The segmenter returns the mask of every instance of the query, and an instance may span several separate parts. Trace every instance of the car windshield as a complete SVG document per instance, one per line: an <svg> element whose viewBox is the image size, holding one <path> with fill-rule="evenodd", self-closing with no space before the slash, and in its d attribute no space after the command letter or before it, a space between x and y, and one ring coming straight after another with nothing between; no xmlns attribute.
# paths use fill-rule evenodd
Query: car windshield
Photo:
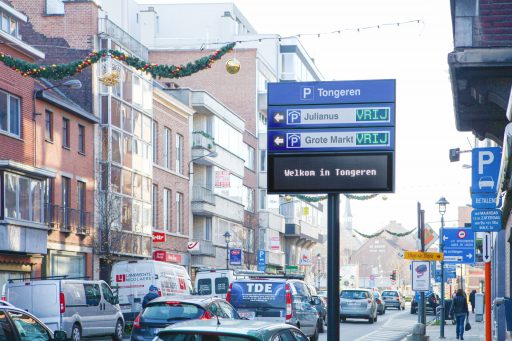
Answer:
<svg viewBox="0 0 512 341"><path fill-rule="evenodd" d="M252 341L255 339L248 337L244 336L224 335L220 334L216 334L197 332L189 332L191 333L176 332L171 334L167 333L159 335L160 339L164 341Z"/></svg>
<svg viewBox="0 0 512 341"><path fill-rule="evenodd" d="M143 312L140 318L146 319L166 321L189 319L196 319L200 317L204 314L205 310L202 308L193 304L184 303L180 302L160 302L149 305Z"/></svg>
<svg viewBox="0 0 512 341"><path fill-rule="evenodd" d="M385 297L397 297L398 295L398 293L393 291L384 291L383 293L382 291L382 296Z"/></svg>
<svg viewBox="0 0 512 341"><path fill-rule="evenodd" d="M342 291L340 297L346 299L364 299L368 298L367 292L365 291Z"/></svg>

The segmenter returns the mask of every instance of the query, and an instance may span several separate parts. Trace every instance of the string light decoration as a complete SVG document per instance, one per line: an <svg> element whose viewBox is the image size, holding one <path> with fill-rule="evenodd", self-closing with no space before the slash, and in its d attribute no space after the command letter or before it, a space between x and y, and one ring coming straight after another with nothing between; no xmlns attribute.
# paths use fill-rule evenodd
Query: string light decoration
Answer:
<svg viewBox="0 0 512 341"><path fill-rule="evenodd" d="M41 78L45 78L51 80L58 80L75 75L80 72L103 59L110 57L114 59L122 62L138 70L146 73L157 79L162 78L179 78L186 77L205 69L210 68L214 62L226 54L233 50L236 43L233 42L225 45L210 55L202 57L185 65L161 65L149 62L129 55L117 50L106 50L94 51L88 54L86 58L68 63L62 64L40 65L0 53L0 61L8 67L19 73L24 77ZM110 84L116 81L116 76L113 71L103 80Z"/></svg>
<svg viewBox="0 0 512 341"><path fill-rule="evenodd" d="M391 231L387 229L384 229L377 232L373 234L366 234L359 231L355 229L353 229L354 232L363 237L368 239L377 237L384 233L385 232L393 236L398 237L404 237L409 235L418 230L417 229L416 227L408 231L401 233Z"/></svg>

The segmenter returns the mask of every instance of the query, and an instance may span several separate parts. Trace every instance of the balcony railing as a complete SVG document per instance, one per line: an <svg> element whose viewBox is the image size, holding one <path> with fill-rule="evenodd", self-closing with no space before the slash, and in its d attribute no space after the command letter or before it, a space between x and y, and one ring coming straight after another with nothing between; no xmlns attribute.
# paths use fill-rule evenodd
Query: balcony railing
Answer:
<svg viewBox="0 0 512 341"><path fill-rule="evenodd" d="M215 204L215 200L213 192L211 189L201 186L193 186L193 188L192 201L197 202L205 202L209 203L213 205Z"/></svg>
<svg viewBox="0 0 512 341"><path fill-rule="evenodd" d="M197 131L192 133L193 135L193 143L192 147L195 148L201 148L206 149L210 151L214 150L215 143L213 137L208 136L207 134L201 131Z"/></svg>
<svg viewBox="0 0 512 341"><path fill-rule="evenodd" d="M99 18L99 31L101 36L102 33L112 38L113 40L121 45L132 53L137 57L144 60L148 60L148 54L149 56L148 48L141 43L121 28L107 18Z"/></svg>
<svg viewBox="0 0 512 341"><path fill-rule="evenodd" d="M67 207L63 207L55 205L46 204L45 209L46 212L45 217L45 222L49 225L51 229L69 233L74 232L81 235L89 235L92 223L92 213Z"/></svg>

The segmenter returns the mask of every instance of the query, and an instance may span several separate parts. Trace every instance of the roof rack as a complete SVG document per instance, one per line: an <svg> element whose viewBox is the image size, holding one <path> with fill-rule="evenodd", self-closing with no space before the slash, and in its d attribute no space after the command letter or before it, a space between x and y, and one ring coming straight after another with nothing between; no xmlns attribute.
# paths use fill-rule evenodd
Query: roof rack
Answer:
<svg viewBox="0 0 512 341"><path fill-rule="evenodd" d="M68 279L89 279L91 278L87 276L77 277L68 277L68 275L62 275L60 276L44 276L38 277L24 278L8 279L9 284L10 283L14 283L12 282L17 281L44 280L48 280L55 279L59 280Z"/></svg>
<svg viewBox="0 0 512 341"><path fill-rule="evenodd" d="M304 274L282 274L278 275L268 274L251 274L253 275L248 275L249 277L254 278L264 278L273 279L271 278L280 279L293 279L304 280L305 276Z"/></svg>

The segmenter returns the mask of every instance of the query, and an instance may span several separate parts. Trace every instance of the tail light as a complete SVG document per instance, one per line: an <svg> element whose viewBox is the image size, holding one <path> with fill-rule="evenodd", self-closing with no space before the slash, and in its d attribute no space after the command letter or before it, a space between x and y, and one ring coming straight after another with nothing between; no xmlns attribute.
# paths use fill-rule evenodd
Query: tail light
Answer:
<svg viewBox="0 0 512 341"><path fill-rule="evenodd" d="M140 329L141 325L140 324L140 320L141 314L139 313L135 319L133 323L133 328L138 329Z"/></svg>
<svg viewBox="0 0 512 341"><path fill-rule="evenodd" d="M371 300L367 300L368 304L371 304L373 302Z"/></svg>
<svg viewBox="0 0 512 341"><path fill-rule="evenodd" d="M206 310L204 314L200 319L203 320L208 320L213 318L212 314L207 310Z"/></svg>
<svg viewBox="0 0 512 341"><path fill-rule="evenodd" d="M59 298L60 306L60 314L65 313L66 310L65 297L63 292L60 292Z"/></svg>
<svg viewBox="0 0 512 341"><path fill-rule="evenodd" d="M286 321L288 322L292 317L292 297L291 293L290 286L289 284L286 284Z"/></svg>
<svg viewBox="0 0 512 341"><path fill-rule="evenodd" d="M232 283L229 286L228 291L226 297L226 301L229 302L230 302L231 297Z"/></svg>
<svg viewBox="0 0 512 341"><path fill-rule="evenodd" d="M395 300L398 301L401 299L398 297L396 297Z"/></svg>
<svg viewBox="0 0 512 341"><path fill-rule="evenodd" d="M7 301L6 296L1 296L1 300L3 301Z"/></svg>
<svg viewBox="0 0 512 341"><path fill-rule="evenodd" d="M376 299L376 303L378 304L382 304L381 303L380 299Z"/></svg>
<svg viewBox="0 0 512 341"><path fill-rule="evenodd" d="M161 298L162 294L161 290L158 290L158 294Z"/></svg>

